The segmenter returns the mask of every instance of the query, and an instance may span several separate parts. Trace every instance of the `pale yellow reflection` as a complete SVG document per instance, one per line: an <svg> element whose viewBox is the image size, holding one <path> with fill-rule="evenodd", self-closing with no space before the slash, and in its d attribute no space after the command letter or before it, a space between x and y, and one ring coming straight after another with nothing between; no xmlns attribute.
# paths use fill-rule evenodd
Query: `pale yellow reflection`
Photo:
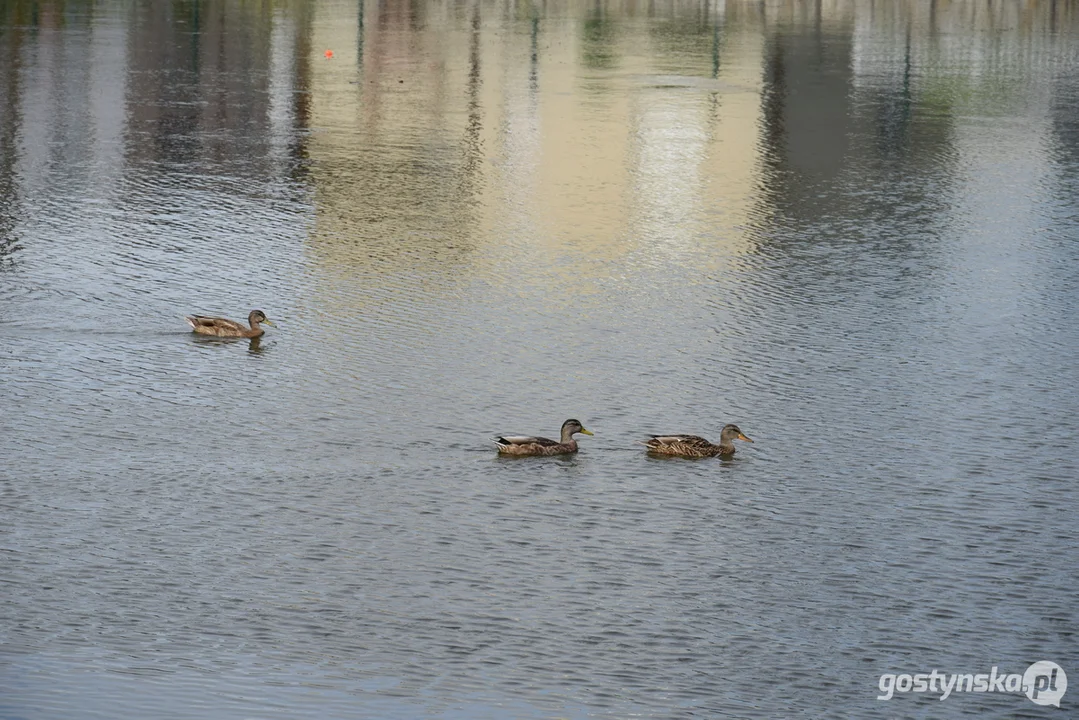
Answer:
<svg viewBox="0 0 1079 720"><path fill-rule="evenodd" d="M756 181L753 154L759 131L759 30L748 23L730 31L750 36L718 45L725 9L711 5L702 16L696 3L669 6L672 19L692 8L686 31L692 34L696 56L678 56L679 36L657 39L643 9L633 4L571 5L552 19L496 5L423 4L415 13L369 3L364 7L341 4L319 5L313 22L310 153L317 206L312 258L336 272L397 272L403 267L422 272L477 273L496 281L518 281L523 274L570 273L577 284L611 275L612 269L642 254L673 248L691 249L706 232L717 260L752 249L739 231Z"/></svg>
<svg viewBox="0 0 1079 720"><path fill-rule="evenodd" d="M948 89L932 75L934 66L964 67L963 63L933 61L949 51L969 54L969 76L1001 76L994 69L1030 54L1030 36L1053 37L1052 28L1075 25L1075 11L1058 3L888 2L874 0L764 1L723 2L506 4L502 3L318 3L314 12L310 50L310 159L317 209L310 258L330 273L416 274L458 278L481 276L493 282L574 282L580 288L643 263L723 264L755 250L745 227L776 204L760 190L780 166L833 177L842 170L849 136L851 89L869 85L903 65L890 54L901 48L918 56L922 94ZM771 72L785 73L788 83L769 99L764 90ZM815 44L789 27L810 27L830 41ZM1025 90L1020 77L1008 90L1019 98Z"/></svg>

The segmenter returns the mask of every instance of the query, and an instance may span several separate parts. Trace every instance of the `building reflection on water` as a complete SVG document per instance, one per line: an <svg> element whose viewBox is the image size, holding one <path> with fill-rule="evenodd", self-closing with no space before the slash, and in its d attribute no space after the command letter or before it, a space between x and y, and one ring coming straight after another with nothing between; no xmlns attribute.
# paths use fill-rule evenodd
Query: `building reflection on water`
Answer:
<svg viewBox="0 0 1079 720"><path fill-rule="evenodd" d="M766 241L768 223L815 214L823 201L840 207L853 175L866 186L887 181L892 163L960 164L956 118L1042 104L1046 123L1029 130L1074 148L1073 106L1030 83L1031 73L1063 73L1073 66L1077 14L1072 3L1044 1L1018 3L833 1L506 3L391 2L235 3L15 2L0 8L0 256L16 258L21 226L34 212L35 198L63 184L86 182L103 198L123 202L131 166L153 173L191 172L209 193L275 193L272 187L304 188L314 207L310 261L347 273L350 267L462 269L563 255L583 277L641 253L694 253L707 246L709 262L724 263ZM948 194L944 184L918 189L930 209Z"/></svg>

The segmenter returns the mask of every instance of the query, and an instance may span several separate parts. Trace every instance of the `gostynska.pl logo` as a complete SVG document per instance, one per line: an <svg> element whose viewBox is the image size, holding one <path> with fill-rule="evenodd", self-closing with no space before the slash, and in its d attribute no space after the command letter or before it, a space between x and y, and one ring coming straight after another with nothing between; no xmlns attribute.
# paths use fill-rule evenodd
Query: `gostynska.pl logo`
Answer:
<svg viewBox="0 0 1079 720"><path fill-rule="evenodd" d="M928 673L906 674L885 673L880 676L878 686L882 694L877 696L877 700L891 700L896 693L939 693L939 700L945 700L955 693L984 692L1023 693L1033 702L1039 705L1053 705L1058 707L1067 688L1067 678L1063 669L1052 661L1039 661L1030 665L1023 674L998 673L998 666L993 666L989 673L978 674L942 673L935 669Z"/></svg>

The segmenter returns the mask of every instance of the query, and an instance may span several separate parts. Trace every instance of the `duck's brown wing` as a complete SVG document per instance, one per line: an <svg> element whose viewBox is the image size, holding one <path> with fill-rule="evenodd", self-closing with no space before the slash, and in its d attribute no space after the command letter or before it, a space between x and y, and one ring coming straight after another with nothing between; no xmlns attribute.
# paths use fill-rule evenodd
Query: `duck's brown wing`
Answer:
<svg viewBox="0 0 1079 720"><path fill-rule="evenodd" d="M218 332L229 333L245 332L249 329L240 323L224 318L194 315L192 316L186 316L186 320L195 332L209 334L217 334Z"/></svg>
<svg viewBox="0 0 1079 720"><path fill-rule="evenodd" d="M675 434L669 435L652 435L646 444L651 445L657 445L680 444L691 446L711 446L711 443L702 437L691 435Z"/></svg>
<svg viewBox="0 0 1079 720"><path fill-rule="evenodd" d="M527 456L546 456L573 453L577 451L576 442L562 443L546 438L529 436L501 436L495 439L500 454Z"/></svg>
<svg viewBox="0 0 1079 720"><path fill-rule="evenodd" d="M644 443L651 452L671 454L700 456L716 454L719 448L700 436L678 434L676 435L653 435Z"/></svg>
<svg viewBox="0 0 1079 720"><path fill-rule="evenodd" d="M558 445L558 442L544 437L528 436L499 436L494 441L501 447L505 446L536 445L543 447Z"/></svg>

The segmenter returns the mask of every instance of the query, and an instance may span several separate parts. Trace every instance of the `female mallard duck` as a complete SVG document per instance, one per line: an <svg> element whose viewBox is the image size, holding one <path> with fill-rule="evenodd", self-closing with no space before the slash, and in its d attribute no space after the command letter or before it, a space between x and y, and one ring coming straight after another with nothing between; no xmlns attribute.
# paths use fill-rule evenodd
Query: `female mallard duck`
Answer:
<svg viewBox="0 0 1079 720"><path fill-rule="evenodd" d="M274 327L274 322L269 321L261 310L253 310L249 315L250 328L244 326L240 323L223 318L200 316L185 316L194 333L219 337L248 338L255 338L263 335L264 331L260 326L260 322Z"/></svg>
<svg viewBox="0 0 1079 720"><path fill-rule="evenodd" d="M729 456L735 454L734 438L753 443L751 439L744 435L738 426L733 424L728 424L722 429L720 442L717 446L698 436L688 435L654 435L644 443L648 448L649 452L658 454L697 458L719 456Z"/></svg>
<svg viewBox="0 0 1079 720"><path fill-rule="evenodd" d="M547 438L530 436L500 436L495 439L499 453L508 455L531 456L544 456L574 453L578 451L578 444L573 438L574 433L582 433L590 436L594 434L583 427L577 419L568 419L562 424L560 441L555 441Z"/></svg>

